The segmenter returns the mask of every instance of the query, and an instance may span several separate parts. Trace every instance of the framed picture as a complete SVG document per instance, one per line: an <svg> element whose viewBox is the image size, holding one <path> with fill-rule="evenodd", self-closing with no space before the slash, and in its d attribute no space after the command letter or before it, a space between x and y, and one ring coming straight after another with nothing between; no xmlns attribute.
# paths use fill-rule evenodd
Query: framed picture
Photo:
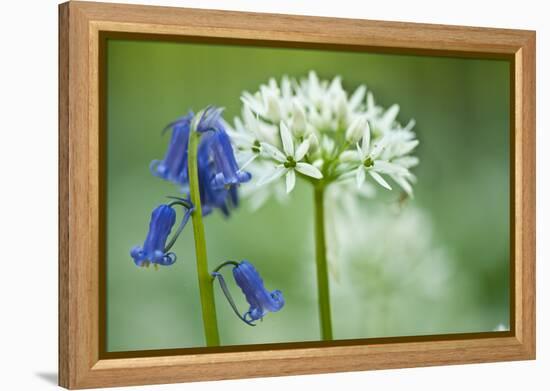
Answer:
<svg viewBox="0 0 550 391"><path fill-rule="evenodd" d="M85 388L530 359L535 359L535 32L527 31L81 2L60 4L59 311L59 384L67 388Z"/></svg>

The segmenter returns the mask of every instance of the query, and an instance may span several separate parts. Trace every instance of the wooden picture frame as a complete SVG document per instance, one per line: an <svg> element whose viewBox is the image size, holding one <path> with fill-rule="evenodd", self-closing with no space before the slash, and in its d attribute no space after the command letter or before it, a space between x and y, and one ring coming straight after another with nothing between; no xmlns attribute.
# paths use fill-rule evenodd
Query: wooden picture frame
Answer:
<svg viewBox="0 0 550 391"><path fill-rule="evenodd" d="M530 359L535 359L535 32L531 31L266 14L82 2L70 2L59 5L59 384L69 389L303 374ZM100 235L104 222L102 173L105 162L102 158L103 82L100 66L104 60L102 41L113 34L123 36L128 34L145 39L220 41L304 47L335 48L391 53L505 59L511 62L511 232L511 328L510 332L391 338L363 341L342 341L333 344L313 343L254 346L247 349L190 350L185 352L158 351L146 356L117 354L106 355L102 349L105 293L101 288L103 244Z"/></svg>

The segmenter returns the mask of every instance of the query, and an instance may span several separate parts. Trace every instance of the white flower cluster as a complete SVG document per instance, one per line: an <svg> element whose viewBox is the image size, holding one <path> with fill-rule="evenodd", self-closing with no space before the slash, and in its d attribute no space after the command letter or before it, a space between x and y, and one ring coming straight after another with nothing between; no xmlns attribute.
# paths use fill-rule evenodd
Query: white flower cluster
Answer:
<svg viewBox="0 0 550 391"><path fill-rule="evenodd" d="M331 299L335 324L343 338L383 337L401 335L415 335L446 331L454 325L449 325L449 319L457 319L464 316L464 311L450 304L459 297L464 300L470 300L470 296L459 289L462 285L456 283L458 266L452 252L439 240L436 228L428 212L413 204L389 212L387 208L380 208L379 204L362 202L348 192L344 193L335 188L329 188L326 198L330 208L326 208L327 241L329 266L334 282L331 286Z"/></svg>
<svg viewBox="0 0 550 391"><path fill-rule="evenodd" d="M227 125L227 129L233 141L241 168L251 171L257 185L261 187L268 184L275 186L279 178L285 177L287 194L294 189L297 175L307 180L325 185L354 178L358 187L363 187L367 176L386 189L392 189L386 178L390 178L408 194L412 195L411 182L416 181L409 169L418 164L418 159L410 154L418 144L413 128L413 119L404 127L396 121L399 110L398 104L385 109L375 104L372 93L362 84L349 96L342 86L341 77L337 76L331 81L319 79L316 73L311 71L306 79L296 80L284 76L279 85L275 79L271 79L253 94L244 92L241 98L243 103L242 116L234 120L234 127ZM263 188L267 191L277 191L273 189Z"/></svg>

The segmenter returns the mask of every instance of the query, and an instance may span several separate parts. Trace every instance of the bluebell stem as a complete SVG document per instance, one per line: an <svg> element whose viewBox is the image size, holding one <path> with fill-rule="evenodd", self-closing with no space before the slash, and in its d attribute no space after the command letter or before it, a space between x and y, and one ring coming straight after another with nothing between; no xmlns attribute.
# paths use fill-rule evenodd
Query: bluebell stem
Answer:
<svg viewBox="0 0 550 391"><path fill-rule="evenodd" d="M153 175L174 183L180 187L184 198L170 197L177 199L171 204L158 207L153 213L147 238L143 246L132 249L131 254L137 266L147 266L151 263L166 265L174 264L176 255L168 252L183 229L188 219L192 215L198 278L206 346L219 346L219 339L212 282L208 267L204 229L202 217L219 208L224 215L229 215L230 208L238 205L237 185L252 179L250 174L240 170L236 161L231 143L221 118L222 109L210 106L196 114L192 112L167 126L172 132L168 148L163 159L152 161L150 168ZM170 242L165 245L175 221L175 213L171 206L177 203L185 207L187 211L181 224ZM254 316L259 314L256 309Z"/></svg>
<svg viewBox="0 0 550 391"><path fill-rule="evenodd" d="M254 321L262 319L268 312L277 312L284 306L285 302L281 290L268 291L265 287L262 279L258 272L249 261L244 260L239 263L234 261L227 261L216 268L212 274L213 278L218 278L223 291L231 306L239 318L249 325L254 325ZM233 275L236 283L241 289L250 307L248 311L241 316L228 290L224 279L219 270L228 265L233 265Z"/></svg>

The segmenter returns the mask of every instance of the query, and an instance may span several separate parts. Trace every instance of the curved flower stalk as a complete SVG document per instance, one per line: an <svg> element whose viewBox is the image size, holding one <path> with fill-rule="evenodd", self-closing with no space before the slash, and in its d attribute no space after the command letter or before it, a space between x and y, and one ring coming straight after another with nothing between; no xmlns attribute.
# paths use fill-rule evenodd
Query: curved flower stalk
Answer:
<svg viewBox="0 0 550 391"><path fill-rule="evenodd" d="M183 193L183 197L170 197L176 200L168 205L161 205L153 211L149 232L143 246L131 249L131 255L138 266L153 264L170 265L176 261L176 255L169 251L183 230L190 216L193 222L197 267L204 329L207 346L219 346L219 340L212 281L208 268L205 237L202 217L218 209L227 217L230 213L230 209L238 205L237 186L251 179L251 174L242 170L238 165L234 155L233 148L221 117L222 109L210 106L196 114L192 112L168 125L165 130L171 129L171 137L163 160L154 160L150 166L151 174L176 184ZM167 239L175 222L174 204L186 207L186 213L173 238L166 244Z"/></svg>
<svg viewBox="0 0 550 391"><path fill-rule="evenodd" d="M330 300L327 270L324 207L324 193L327 186L346 186L350 179L354 178L358 194L370 194L372 185L389 190L393 188L392 181L409 196L413 195L412 184L417 180L409 170L418 164L418 158L411 155L418 144L413 128L415 124L413 120L403 127L397 120L399 105L393 105L387 109L377 105L371 92L362 84L350 95L342 86L339 75L331 80L320 80L315 72L311 71L308 77L300 80L283 77L279 83L272 78L255 93L243 92L241 99L243 103L242 116L234 120L234 127L228 127L228 131L232 136L239 161L252 171L259 172L258 187L273 186L284 178L287 193L293 192L298 177L312 184L314 188L316 255L319 307L322 339L332 340ZM257 191L250 191L253 202L257 205L268 200L264 193Z"/></svg>
<svg viewBox="0 0 550 391"><path fill-rule="evenodd" d="M258 272L252 264L245 259L239 263L234 261L227 261L218 266L212 273L213 278L218 280L223 292L235 313L242 321L251 326L255 326L255 321L260 320L269 312L276 312L282 309L285 303L281 290L268 291L265 287L262 279ZM228 289L223 275L219 271L224 267L232 264L233 268L232 273L236 283L241 289L250 307L248 311L241 315Z"/></svg>

